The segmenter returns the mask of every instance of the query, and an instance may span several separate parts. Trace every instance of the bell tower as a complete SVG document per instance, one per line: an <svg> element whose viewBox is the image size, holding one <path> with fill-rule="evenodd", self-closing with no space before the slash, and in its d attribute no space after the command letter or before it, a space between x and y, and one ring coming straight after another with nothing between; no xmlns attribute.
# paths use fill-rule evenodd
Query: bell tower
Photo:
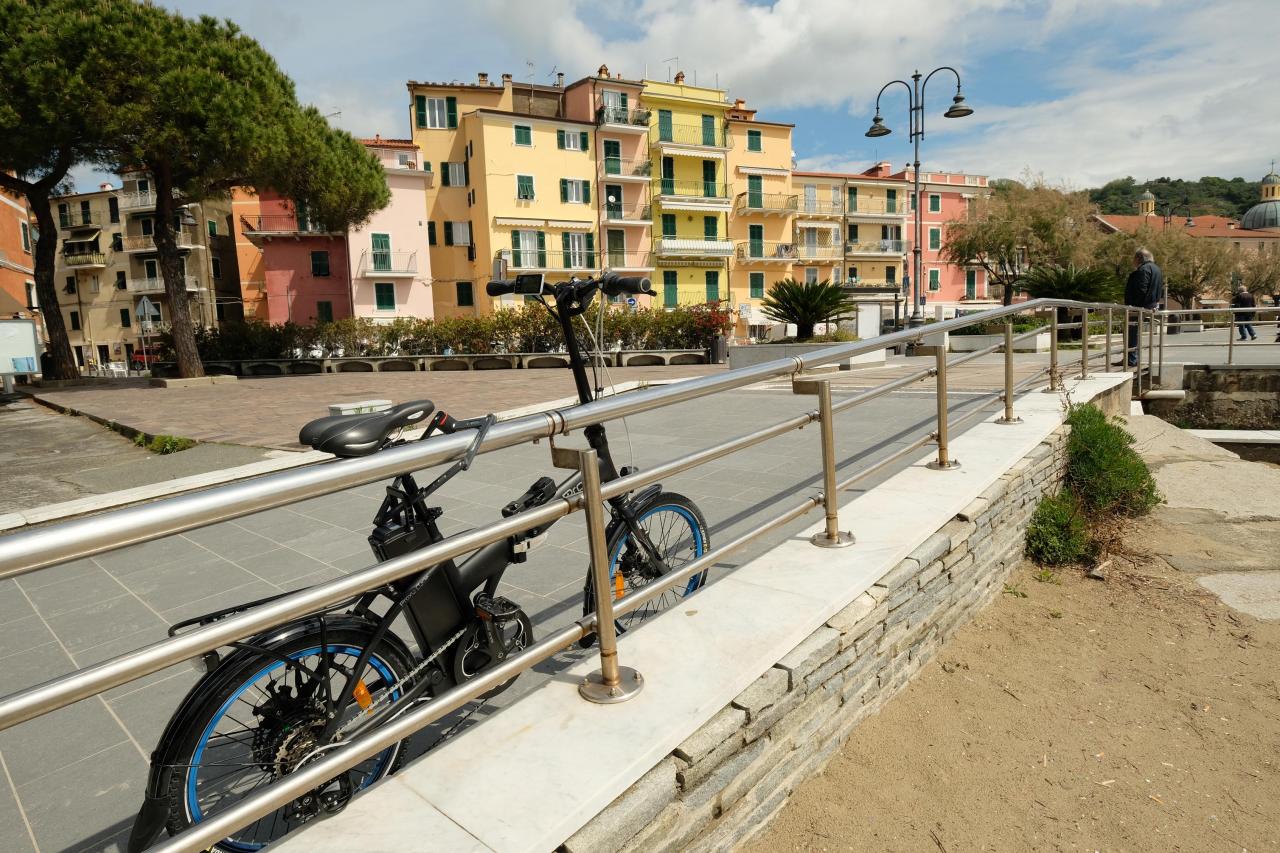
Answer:
<svg viewBox="0 0 1280 853"><path fill-rule="evenodd" d="M1138 214L1142 216L1151 216L1155 215L1156 209L1156 197L1149 191L1145 191L1139 196L1138 205Z"/></svg>

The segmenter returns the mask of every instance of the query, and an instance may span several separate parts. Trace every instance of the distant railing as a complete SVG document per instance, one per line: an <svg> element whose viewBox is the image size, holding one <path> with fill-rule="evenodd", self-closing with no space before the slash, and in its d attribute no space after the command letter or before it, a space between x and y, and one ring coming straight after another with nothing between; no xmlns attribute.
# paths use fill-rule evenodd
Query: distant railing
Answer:
<svg viewBox="0 0 1280 853"><path fill-rule="evenodd" d="M748 213L753 211L793 213L797 211L798 205L798 196L794 194L780 193L748 192L737 194L735 201L737 213Z"/></svg>
<svg viewBox="0 0 1280 853"><path fill-rule="evenodd" d="M96 227L101 225L101 214L96 211L88 211L72 208L58 211L58 228L63 229L73 229L85 227Z"/></svg>
<svg viewBox="0 0 1280 853"><path fill-rule="evenodd" d="M300 222L294 214L269 214L254 216L241 215L242 229L247 233L263 234L267 235L276 234L320 234L329 233L319 224L304 220Z"/></svg>
<svg viewBox="0 0 1280 853"><path fill-rule="evenodd" d="M597 108L596 116L597 124L627 125L641 127L647 127L651 117L650 111L645 109L629 109L602 105Z"/></svg>
<svg viewBox="0 0 1280 853"><path fill-rule="evenodd" d="M793 260L799 257L795 243L766 241L750 241L740 241L736 245L736 257L740 260L773 261L784 261Z"/></svg>
<svg viewBox="0 0 1280 853"><path fill-rule="evenodd" d="M500 250L494 256L505 261L509 269L524 271L589 271L598 269L596 251L574 249L566 251L559 244L542 251L534 249Z"/></svg>
<svg viewBox="0 0 1280 853"><path fill-rule="evenodd" d="M398 275L405 276L417 274L417 253L412 251L392 251L364 250L357 268L357 276L362 278L375 277L379 275L394 276Z"/></svg>
<svg viewBox="0 0 1280 853"><path fill-rule="evenodd" d="M627 204L612 203L606 202L604 206L605 219L616 221L647 221L651 219L651 207L648 203L634 202Z"/></svg>
<svg viewBox="0 0 1280 853"><path fill-rule="evenodd" d="M843 244L819 243L807 243L802 241L795 244L799 259L835 259L843 257Z"/></svg>
<svg viewBox="0 0 1280 853"><path fill-rule="evenodd" d="M650 270L654 268L651 252L605 250L603 254L604 268L612 270Z"/></svg>
<svg viewBox="0 0 1280 853"><path fill-rule="evenodd" d="M126 192L122 191L117 193L119 209L124 211L152 209L156 204L156 195L154 191L135 192Z"/></svg>
<svg viewBox="0 0 1280 853"><path fill-rule="evenodd" d="M675 196L687 198L697 198L716 199L722 201L728 201L728 184L716 181L694 180L678 180L671 178L660 178L653 181L653 191L663 196Z"/></svg>
<svg viewBox="0 0 1280 853"><path fill-rule="evenodd" d="M902 240L886 239L881 240L859 241L851 241L846 243L845 251L850 254L903 254L907 249L907 242Z"/></svg>
<svg viewBox="0 0 1280 853"><path fill-rule="evenodd" d="M123 237L121 244L123 251L127 252L140 251L152 251L156 249L154 234L149 235L136 235ZM194 236L191 232L184 229L178 229L173 232L175 242L178 247L190 247L196 244Z"/></svg>
<svg viewBox="0 0 1280 853"><path fill-rule="evenodd" d="M715 257L728 257L733 254L734 248L732 241L723 240L675 238L665 237L657 240L655 246L658 256Z"/></svg>
<svg viewBox="0 0 1280 853"><path fill-rule="evenodd" d="M730 148L731 140L722 122L717 120L711 126L696 124L665 124L660 120L656 128L655 142L722 148Z"/></svg>
<svg viewBox="0 0 1280 853"><path fill-rule="evenodd" d="M626 159L619 157L604 156L602 160L602 172L605 177L649 177L652 172L652 161L647 158Z"/></svg>
<svg viewBox="0 0 1280 853"><path fill-rule="evenodd" d="M106 256L104 252L98 251L79 251L69 252L63 251L63 258L64 265L70 267L95 266L106 266Z"/></svg>
<svg viewBox="0 0 1280 853"><path fill-rule="evenodd" d="M798 205L798 213L802 214L825 215L843 215L845 211L845 205L843 201L836 201L816 199L807 199L801 196Z"/></svg>
<svg viewBox="0 0 1280 853"><path fill-rule="evenodd" d="M135 293L165 293L165 279L158 277L139 277L127 279L127 291ZM197 277L190 275L184 275L186 291L199 291L199 281Z"/></svg>
<svg viewBox="0 0 1280 853"><path fill-rule="evenodd" d="M857 198L855 206L849 206L846 201L846 215L853 216L861 214L872 215L893 215L906 216L906 205L895 200L872 198Z"/></svg>

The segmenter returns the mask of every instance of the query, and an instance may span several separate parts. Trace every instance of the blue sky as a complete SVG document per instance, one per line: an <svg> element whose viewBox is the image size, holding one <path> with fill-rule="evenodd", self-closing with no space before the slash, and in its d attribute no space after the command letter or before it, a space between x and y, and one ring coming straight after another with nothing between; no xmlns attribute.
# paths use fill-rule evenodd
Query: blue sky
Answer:
<svg viewBox="0 0 1280 853"><path fill-rule="evenodd" d="M1280 40L1280 0L891 0L778 0L614 0L407 2L310 0L166 0L162 4L188 15L211 14L232 19L267 48L294 79L301 99L335 115L333 122L359 135L405 136L408 132L406 80L473 80L478 71L547 83L561 70L572 81L606 62L616 73L665 79L678 68L702 84L716 82L758 109L762 118L795 123L794 150L801 168L860 169L883 157L900 166L910 160L905 92L892 87L881 104L892 135L875 141L864 137L882 84L944 63L959 68L974 116L954 121L940 117L955 90L941 73L930 83L922 161L929 167L1016 177L1028 172L1077 189L1117 177L1260 177L1280 151L1274 51Z"/></svg>

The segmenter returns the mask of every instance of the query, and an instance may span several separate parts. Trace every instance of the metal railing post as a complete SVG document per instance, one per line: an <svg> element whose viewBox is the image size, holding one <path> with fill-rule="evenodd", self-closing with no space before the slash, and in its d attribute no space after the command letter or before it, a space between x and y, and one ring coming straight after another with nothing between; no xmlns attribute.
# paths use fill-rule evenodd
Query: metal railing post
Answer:
<svg viewBox="0 0 1280 853"><path fill-rule="evenodd" d="M936 388L937 416L937 458L926 466L936 470L949 470L959 468L961 463L949 457L947 382L947 354L945 348L939 346L936 352Z"/></svg>
<svg viewBox="0 0 1280 853"><path fill-rule="evenodd" d="M1135 362L1134 369L1139 395L1142 393L1142 367L1143 363L1142 354L1142 334L1143 330L1142 325L1143 313L1142 309L1134 309L1134 320L1137 325L1137 333L1135 343Z"/></svg>
<svg viewBox="0 0 1280 853"><path fill-rule="evenodd" d="M1014 391L1013 348L1013 328L1012 317L1005 322L1004 333L1004 386L1003 391L1004 413L995 422L1001 424L1020 424L1023 420L1014 414L1013 399Z"/></svg>
<svg viewBox="0 0 1280 853"><path fill-rule="evenodd" d="M596 617L595 629L600 655L600 670L587 676L579 686L579 695L592 702L602 704L620 703L633 697L642 689L643 679L636 670L619 665L613 605L613 586L610 581L605 528L606 524L597 454L593 448L578 451L578 462L583 482L583 505L588 537Z"/></svg>
<svg viewBox="0 0 1280 853"><path fill-rule="evenodd" d="M1234 313L1228 312L1227 332L1228 336L1228 354L1227 365L1233 364L1234 353L1235 329L1236 324Z"/></svg>
<svg viewBox="0 0 1280 853"><path fill-rule="evenodd" d="M1081 319L1081 342L1080 379L1087 379L1089 375L1089 308L1082 308Z"/></svg>
<svg viewBox="0 0 1280 853"><path fill-rule="evenodd" d="M1056 306L1052 309L1050 325L1050 345L1049 386L1045 389L1045 393L1055 393L1062 389L1058 366L1058 310Z"/></svg>
<svg viewBox="0 0 1280 853"><path fill-rule="evenodd" d="M1105 349L1104 372L1111 372L1112 368L1112 345L1113 323L1113 312L1111 308L1106 308L1106 328Z"/></svg>
<svg viewBox="0 0 1280 853"><path fill-rule="evenodd" d="M1147 323L1147 389L1150 390L1152 386L1152 374L1154 367L1154 343L1156 316L1154 309L1146 311Z"/></svg>
<svg viewBox="0 0 1280 853"><path fill-rule="evenodd" d="M1157 316L1159 317L1158 338L1158 346L1157 355L1158 361L1157 376L1160 384L1163 386L1163 373L1165 349L1165 337L1167 332L1168 315L1162 312Z"/></svg>
<svg viewBox="0 0 1280 853"><path fill-rule="evenodd" d="M854 536L849 532L840 532L838 524L838 492L836 476L836 458L831 390L829 381L821 381L817 383L819 407L821 450L823 467L823 504L825 512L825 530L814 535L810 541L815 545L829 548L842 547L854 544Z"/></svg>

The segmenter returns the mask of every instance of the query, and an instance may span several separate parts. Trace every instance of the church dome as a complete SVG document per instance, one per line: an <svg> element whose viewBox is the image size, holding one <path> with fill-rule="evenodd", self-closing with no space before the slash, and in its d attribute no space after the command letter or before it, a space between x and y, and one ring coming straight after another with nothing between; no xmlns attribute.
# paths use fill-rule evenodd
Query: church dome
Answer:
<svg viewBox="0 0 1280 853"><path fill-rule="evenodd" d="M1266 186L1276 185L1280 184L1280 175L1278 175L1274 171L1267 174L1261 181L1261 185Z"/></svg>
<svg viewBox="0 0 1280 853"><path fill-rule="evenodd" d="M1249 209L1240 222L1240 227L1253 230L1280 229L1280 199L1271 199L1260 203ZM1280 178L1277 178L1276 183L1280 183Z"/></svg>
<svg viewBox="0 0 1280 853"><path fill-rule="evenodd" d="M1156 197L1149 190L1144 192L1139 196L1139 200L1144 201L1155 201Z"/></svg>

